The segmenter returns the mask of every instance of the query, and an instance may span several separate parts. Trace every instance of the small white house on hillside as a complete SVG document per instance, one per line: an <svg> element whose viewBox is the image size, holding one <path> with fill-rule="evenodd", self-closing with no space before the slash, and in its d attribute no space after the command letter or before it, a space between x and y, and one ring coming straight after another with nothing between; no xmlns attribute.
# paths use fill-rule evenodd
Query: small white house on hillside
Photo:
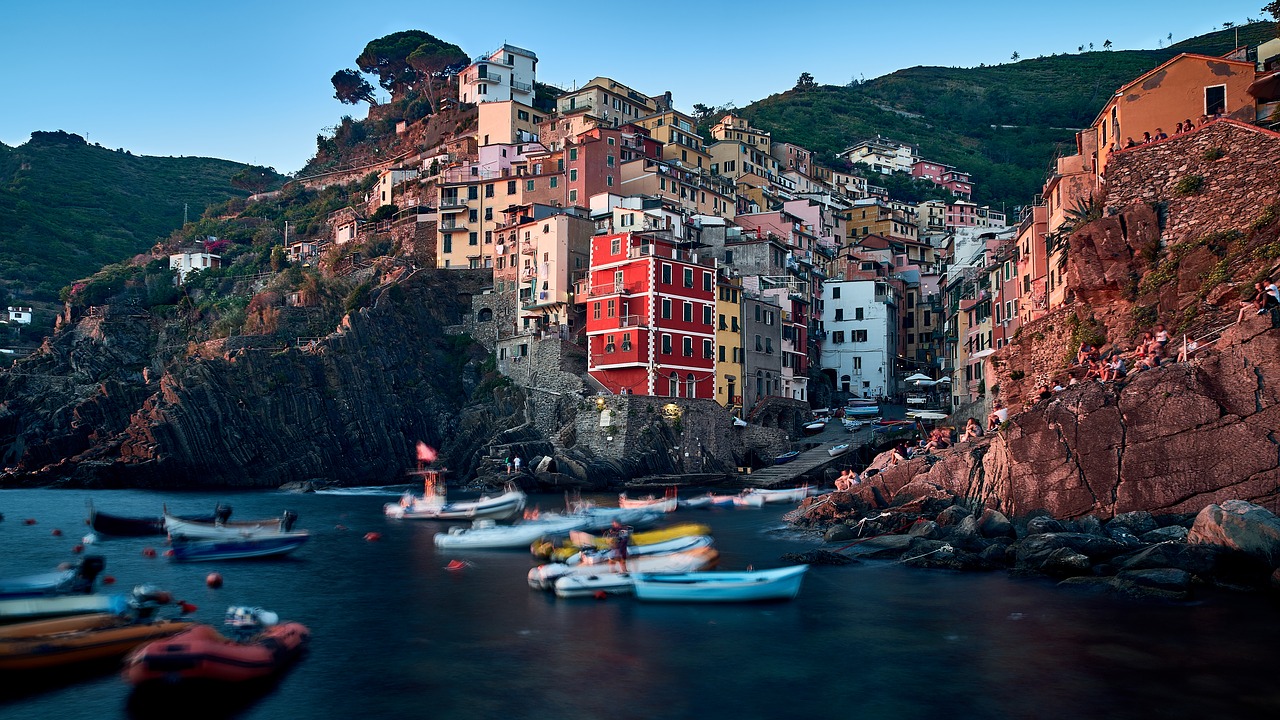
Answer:
<svg viewBox="0 0 1280 720"><path fill-rule="evenodd" d="M177 270L178 275L177 280L179 284L184 283L191 272L220 267L221 259L219 255L209 253L196 249L185 249L169 256L171 269Z"/></svg>

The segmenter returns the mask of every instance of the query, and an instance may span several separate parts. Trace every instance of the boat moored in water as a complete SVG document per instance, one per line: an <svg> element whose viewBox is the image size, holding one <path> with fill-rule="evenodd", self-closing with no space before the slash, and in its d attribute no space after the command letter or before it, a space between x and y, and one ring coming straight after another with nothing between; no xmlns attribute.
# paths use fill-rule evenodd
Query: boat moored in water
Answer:
<svg viewBox="0 0 1280 720"><path fill-rule="evenodd" d="M0 579L0 599L43 597L91 592L96 578L105 567L105 559L98 555L88 555L83 558L73 567L51 572L5 579Z"/></svg>
<svg viewBox="0 0 1280 720"><path fill-rule="evenodd" d="M278 519L233 522L222 519L211 523L188 520L169 514L166 507L164 515L165 527L169 535L174 538L185 538L189 540L205 540L232 539L284 534L291 532L298 515L286 509Z"/></svg>
<svg viewBox="0 0 1280 720"><path fill-rule="evenodd" d="M635 573L633 577L635 594L640 600L679 602L746 602L794 599L798 594L807 564L767 570L738 572L715 571L711 572L696 571L673 573Z"/></svg>
<svg viewBox="0 0 1280 720"><path fill-rule="evenodd" d="M473 501L446 502L443 494L426 494L422 497L407 495L398 503L387 503L383 508L387 517L398 519L454 520L463 519L492 519L499 520L511 518L524 509L527 501L527 495L515 486L509 486L503 494L491 497L483 496Z"/></svg>
<svg viewBox="0 0 1280 720"><path fill-rule="evenodd" d="M709 569L719 561L719 553L711 544L685 551L658 555L629 557L624 567L620 564L611 563L592 565L569 565L561 563L549 563L532 568L528 574L529 586L535 589L553 590L558 579L575 575L591 576L619 572L680 572Z"/></svg>
<svg viewBox="0 0 1280 720"><path fill-rule="evenodd" d="M156 683L167 684L200 681L223 683L239 683L267 678L281 671L298 658L309 642L310 630L298 622L279 623L276 615L258 608L230 607L227 613L226 624L232 629L231 637L226 637L210 626L201 624L164 640L153 642L135 650L125 658L123 677L135 686Z"/></svg>
<svg viewBox="0 0 1280 720"><path fill-rule="evenodd" d="M741 505L757 507L767 504L778 504L799 502L809 495L809 485L804 485L796 488L776 489L753 488L745 491L737 498L737 504Z"/></svg>
<svg viewBox="0 0 1280 720"><path fill-rule="evenodd" d="M196 540L178 539L173 543L170 556L174 562L189 562L276 557L291 553L306 543L309 538L309 533L304 531L239 538L235 537L209 540Z"/></svg>
<svg viewBox="0 0 1280 720"><path fill-rule="evenodd" d="M679 506L678 496L675 488L670 488L662 498L651 495L641 498L629 498L625 492L619 495L619 507L625 509L639 509L665 513L674 512Z"/></svg>
<svg viewBox="0 0 1280 720"><path fill-rule="evenodd" d="M112 514L98 510L90 500L88 504L89 516L89 523L95 533L106 536L135 537L162 535L166 534L165 520L164 516L152 517L131 517ZM231 507L219 504L212 515L176 516L180 519L195 522L214 523L221 517L224 521L230 516Z"/></svg>

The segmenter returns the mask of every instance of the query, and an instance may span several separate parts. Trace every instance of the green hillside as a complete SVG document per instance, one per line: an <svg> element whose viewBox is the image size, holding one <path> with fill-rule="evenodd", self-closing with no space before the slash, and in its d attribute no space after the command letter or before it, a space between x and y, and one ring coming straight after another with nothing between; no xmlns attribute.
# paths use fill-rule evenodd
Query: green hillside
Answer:
<svg viewBox="0 0 1280 720"><path fill-rule="evenodd" d="M877 135L918 145L923 155L960 168L974 175L976 202L1009 208L1030 202L1040 189L1053 159L1074 152L1074 129L1088 126L1115 89L1180 52L1222 55L1235 47L1235 29L1195 37L1159 51L1101 51L1027 59L1002 65L973 68L913 67L852 86L821 86L808 90L793 90L768 97L739 111L756 126L772 132L775 140L793 142L814 150L827 162L834 162L836 154L858 141ZM1273 36L1276 26L1269 21L1239 27L1239 43L1256 44Z"/></svg>
<svg viewBox="0 0 1280 720"><path fill-rule="evenodd" d="M61 132L37 133L26 143L15 148L0 144L0 289L32 293L36 300L56 300L59 289L76 279L90 275L104 266L144 251L182 225L185 202L190 219L197 219L207 205L249 193L231 186L230 178L247 166L224 160L189 157L145 157L86 144L80 136Z"/></svg>

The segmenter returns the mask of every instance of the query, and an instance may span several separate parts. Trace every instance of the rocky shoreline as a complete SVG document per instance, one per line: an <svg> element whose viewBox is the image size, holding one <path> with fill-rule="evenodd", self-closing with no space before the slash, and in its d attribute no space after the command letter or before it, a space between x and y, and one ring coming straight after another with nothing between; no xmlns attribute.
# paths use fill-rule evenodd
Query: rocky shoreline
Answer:
<svg viewBox="0 0 1280 720"><path fill-rule="evenodd" d="M794 526L820 534L829 547L791 559L820 563L842 563L849 559L894 560L911 567L965 571L1006 571L1016 576L1054 578L1063 586L1093 589L1139 598L1185 601L1210 588L1239 591L1280 590L1280 519L1263 507L1237 499L1207 506L1198 513L1154 515L1145 511L1123 513L1105 521L1093 515L1059 521L1042 510L1012 519L992 508L970 502L934 484L916 480L885 499L865 485L850 492L835 492L810 498L785 517Z"/></svg>

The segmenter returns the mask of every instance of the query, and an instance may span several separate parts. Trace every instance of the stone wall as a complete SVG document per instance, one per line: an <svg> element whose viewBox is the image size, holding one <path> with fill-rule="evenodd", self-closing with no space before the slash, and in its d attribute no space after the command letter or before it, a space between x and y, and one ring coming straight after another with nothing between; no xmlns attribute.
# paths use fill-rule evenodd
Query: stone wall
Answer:
<svg viewBox="0 0 1280 720"><path fill-rule="evenodd" d="M529 355L514 358L508 349L507 358L499 363L500 372L527 391L532 408L529 419L546 435L553 436L566 424L570 422L583 403L585 388L582 377L574 371L586 353L581 347L558 338L540 339L524 336L523 341L529 345Z"/></svg>
<svg viewBox="0 0 1280 720"><path fill-rule="evenodd" d="M1244 231L1258 218L1260 211L1280 196L1280 134L1231 120L1220 120L1206 124L1192 133L1172 137L1165 141L1112 154L1106 170L1105 207L1118 209L1137 203L1168 202L1163 232L1165 244L1198 238L1213 232L1231 229ZM1179 183L1190 183L1193 177L1200 177L1200 188L1192 192L1179 191ZM1212 205L1212 212L1205 212L1206 205Z"/></svg>

